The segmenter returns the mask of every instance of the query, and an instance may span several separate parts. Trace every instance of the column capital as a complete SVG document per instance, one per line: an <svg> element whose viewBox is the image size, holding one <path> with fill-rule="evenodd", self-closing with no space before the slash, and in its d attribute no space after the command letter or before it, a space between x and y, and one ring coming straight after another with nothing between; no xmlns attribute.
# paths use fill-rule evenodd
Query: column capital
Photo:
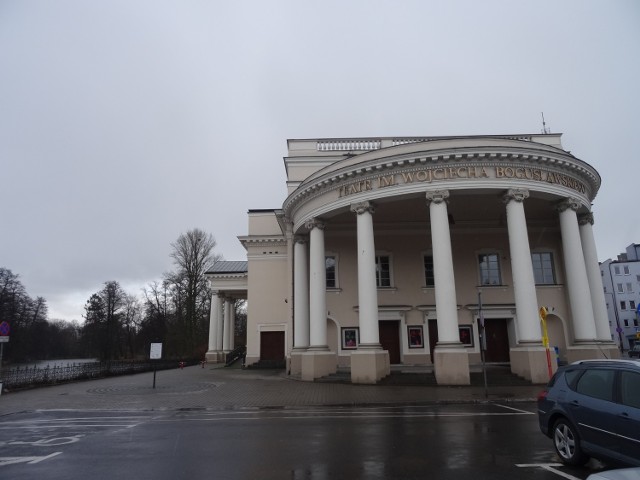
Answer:
<svg viewBox="0 0 640 480"><path fill-rule="evenodd" d="M506 204L513 200L517 202L522 203L525 199L529 197L529 190L525 189L509 189L503 196L503 202Z"/></svg>
<svg viewBox="0 0 640 480"><path fill-rule="evenodd" d="M427 200L427 204L433 203L438 204L445 202L447 202L450 195L448 190L437 190L435 191L430 191L425 194Z"/></svg>
<svg viewBox="0 0 640 480"><path fill-rule="evenodd" d="M592 212L587 212L589 213L582 214L578 216L578 222L580 226L581 226L588 224L594 225L594 216Z"/></svg>
<svg viewBox="0 0 640 480"><path fill-rule="evenodd" d="M294 238L294 243L297 244L307 244L309 241L307 236L299 235L295 235Z"/></svg>
<svg viewBox="0 0 640 480"><path fill-rule="evenodd" d="M360 215L367 212L371 214L375 213L375 208L374 204L368 201L360 202L351 204L350 207L351 212L355 213L358 215Z"/></svg>
<svg viewBox="0 0 640 480"><path fill-rule="evenodd" d="M313 218L308 220L305 222L305 227L310 231L316 228L321 229L319 230L324 230L325 226L325 222L324 222L317 218Z"/></svg>
<svg viewBox="0 0 640 480"><path fill-rule="evenodd" d="M572 198L567 198L557 203L556 208L560 213L570 209L577 212L581 205L578 199Z"/></svg>

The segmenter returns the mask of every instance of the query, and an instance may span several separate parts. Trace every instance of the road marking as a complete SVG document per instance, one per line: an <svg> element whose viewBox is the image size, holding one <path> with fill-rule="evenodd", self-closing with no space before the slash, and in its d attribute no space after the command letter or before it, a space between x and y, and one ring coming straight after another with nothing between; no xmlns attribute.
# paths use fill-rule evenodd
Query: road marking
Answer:
<svg viewBox="0 0 640 480"><path fill-rule="evenodd" d="M0 446L4 443L6 445L20 445L43 446L55 446L69 444L78 442L83 435L73 435L75 436L64 437L46 438L31 442L29 441L18 441L0 442Z"/></svg>
<svg viewBox="0 0 640 480"><path fill-rule="evenodd" d="M77 428L108 427L113 427L130 428L134 427L139 424L77 424L63 425L50 424L46 425L41 425L9 426L0 426L0 430L28 429L34 429L32 430L41 429L66 428Z"/></svg>
<svg viewBox="0 0 640 480"><path fill-rule="evenodd" d="M499 404L493 404L499 407L503 408L524 414L531 415L535 415L536 413L519 409L505 405Z"/></svg>
<svg viewBox="0 0 640 480"><path fill-rule="evenodd" d="M551 464L516 464L517 467L526 468L541 468L547 471L549 471L555 474L570 480L582 480L579 478L574 476L558 470L553 467L560 467L563 465L555 462Z"/></svg>
<svg viewBox="0 0 640 480"><path fill-rule="evenodd" d="M341 411L322 409L313 411L305 410L260 411L244 412L210 412L206 413L196 412L190 415L185 415L169 418L160 418L155 421L162 422L199 421L212 421L265 420L276 419L295 420L323 418L344 419L402 418L409 418L478 417L534 415L530 412L515 409L511 412L455 412L451 413L435 412L414 413L406 412L395 413L391 412L361 411Z"/></svg>
<svg viewBox="0 0 640 480"><path fill-rule="evenodd" d="M13 464L24 463L31 464L35 464L54 457L61 454L63 452L56 452L49 455L41 457L32 456L28 457L0 457L0 467Z"/></svg>

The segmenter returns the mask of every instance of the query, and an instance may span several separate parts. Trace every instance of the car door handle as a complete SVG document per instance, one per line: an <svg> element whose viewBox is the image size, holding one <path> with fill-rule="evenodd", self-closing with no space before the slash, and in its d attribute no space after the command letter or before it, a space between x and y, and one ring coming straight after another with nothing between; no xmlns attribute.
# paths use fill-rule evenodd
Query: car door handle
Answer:
<svg viewBox="0 0 640 480"><path fill-rule="evenodd" d="M625 419L629 419L630 417L628 413L627 412L623 412L618 415L618 416L623 418Z"/></svg>

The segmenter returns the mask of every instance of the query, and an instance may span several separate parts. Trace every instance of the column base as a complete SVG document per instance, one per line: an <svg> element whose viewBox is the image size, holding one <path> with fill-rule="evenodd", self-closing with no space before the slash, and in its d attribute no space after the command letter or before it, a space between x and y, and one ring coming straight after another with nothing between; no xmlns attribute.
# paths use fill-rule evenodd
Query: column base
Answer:
<svg viewBox="0 0 640 480"><path fill-rule="evenodd" d="M534 384L545 384L550 380L549 369L549 363L550 361L552 375L558 369L556 355L553 349L549 349L549 356L547 359L547 352L545 347L539 345L535 346L518 347L510 349L510 363L512 373L524 378Z"/></svg>
<svg viewBox="0 0 640 480"><path fill-rule="evenodd" d="M434 350L434 367L436 380L439 385L470 385L469 359L466 350L462 347L440 347L436 346Z"/></svg>
<svg viewBox="0 0 640 480"><path fill-rule="evenodd" d="M567 355L567 362L570 363L581 360L594 359L601 359L620 358L621 354L618 346L611 342L611 343L572 346L567 348L566 357Z"/></svg>
<svg viewBox="0 0 640 480"><path fill-rule="evenodd" d="M351 353L351 382L359 384L374 384L390 374L390 363L388 350L359 350Z"/></svg>
<svg viewBox="0 0 640 480"><path fill-rule="evenodd" d="M337 354L330 351L308 351L301 354L301 379L305 381L313 381L317 378L320 378L337 372Z"/></svg>
<svg viewBox="0 0 640 480"><path fill-rule="evenodd" d="M205 355L205 356L207 363L221 363L221 352L215 351L207 351Z"/></svg>
<svg viewBox="0 0 640 480"><path fill-rule="evenodd" d="M306 352L306 348L304 349L295 349L295 347L291 353L289 368L289 374L296 376L301 376L302 372L302 355Z"/></svg>

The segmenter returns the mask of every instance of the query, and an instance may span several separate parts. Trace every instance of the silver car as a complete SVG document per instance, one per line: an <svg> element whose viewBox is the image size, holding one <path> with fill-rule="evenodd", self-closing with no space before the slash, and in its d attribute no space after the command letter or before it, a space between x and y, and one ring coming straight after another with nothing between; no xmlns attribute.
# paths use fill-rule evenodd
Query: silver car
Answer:
<svg viewBox="0 0 640 480"><path fill-rule="evenodd" d="M569 465L578 465L586 463L590 456L605 462L640 467L640 361L621 360L591 360L579 361L559 369L546 387L538 396L538 418L541 431L552 439L556 451L562 462Z"/></svg>

